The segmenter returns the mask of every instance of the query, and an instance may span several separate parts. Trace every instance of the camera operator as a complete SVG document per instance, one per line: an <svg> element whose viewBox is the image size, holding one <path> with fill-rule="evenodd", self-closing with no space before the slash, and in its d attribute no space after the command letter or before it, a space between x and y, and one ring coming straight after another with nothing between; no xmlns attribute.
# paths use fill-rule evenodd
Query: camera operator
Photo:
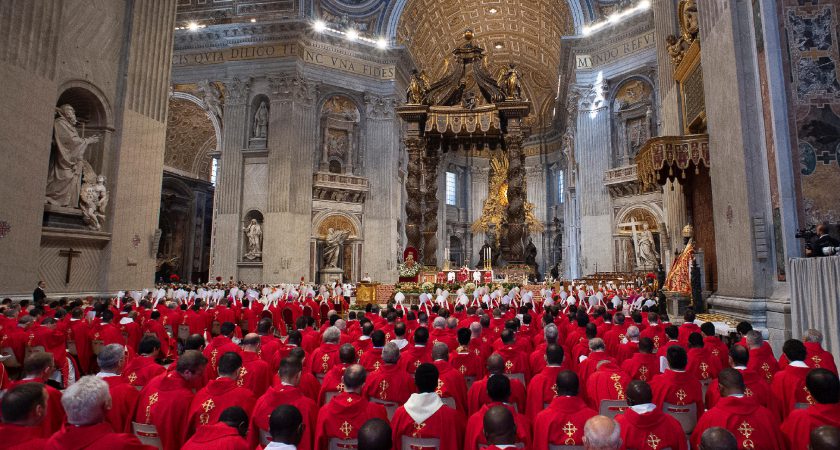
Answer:
<svg viewBox="0 0 840 450"><path fill-rule="evenodd" d="M812 257L827 256L831 256L840 253L840 241L832 237L828 233L828 224L823 223L816 226L816 239L805 249L806 256Z"/></svg>

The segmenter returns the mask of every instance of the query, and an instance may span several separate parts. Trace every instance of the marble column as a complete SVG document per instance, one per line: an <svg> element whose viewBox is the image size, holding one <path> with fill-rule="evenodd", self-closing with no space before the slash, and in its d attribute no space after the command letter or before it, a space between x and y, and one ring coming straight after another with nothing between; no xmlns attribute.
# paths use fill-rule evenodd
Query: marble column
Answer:
<svg viewBox="0 0 840 450"><path fill-rule="evenodd" d="M264 281L270 283L286 282L297 279L310 273L309 241L312 235L311 220L313 171L315 166L317 139L312 138L317 135L317 119L314 107L317 96L317 85L304 79L296 74L282 74L268 77L271 94L271 115L268 148L268 196L264 227L263 274Z"/></svg>
<svg viewBox="0 0 840 450"><path fill-rule="evenodd" d="M226 94L220 157L215 195L215 210L211 256L210 278L221 276L225 281L231 277L237 278L237 263L240 259L239 247L241 228L240 206L242 191L243 156L242 151L248 131L247 103L251 82L251 78L241 79L234 78L225 82Z"/></svg>
<svg viewBox="0 0 840 450"><path fill-rule="evenodd" d="M605 99L608 86L604 80L582 89L579 105L575 145L577 163L584 169L579 172L576 185L580 211L580 259L582 275L613 270L613 251L610 240L605 237L612 235L611 201L608 190L603 183L604 174L610 167L611 132L609 107Z"/></svg>

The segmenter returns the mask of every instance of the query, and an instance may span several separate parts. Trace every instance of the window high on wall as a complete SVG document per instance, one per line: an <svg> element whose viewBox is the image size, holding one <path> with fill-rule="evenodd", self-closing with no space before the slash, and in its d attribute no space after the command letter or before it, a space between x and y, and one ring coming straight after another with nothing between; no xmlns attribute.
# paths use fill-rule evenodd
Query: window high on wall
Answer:
<svg viewBox="0 0 840 450"><path fill-rule="evenodd" d="M455 173L451 172L446 172L446 204L455 206L457 197L457 178Z"/></svg>
<svg viewBox="0 0 840 450"><path fill-rule="evenodd" d="M558 175L558 203L563 205L564 201L564 181L565 183L564 176L564 171L561 170Z"/></svg>

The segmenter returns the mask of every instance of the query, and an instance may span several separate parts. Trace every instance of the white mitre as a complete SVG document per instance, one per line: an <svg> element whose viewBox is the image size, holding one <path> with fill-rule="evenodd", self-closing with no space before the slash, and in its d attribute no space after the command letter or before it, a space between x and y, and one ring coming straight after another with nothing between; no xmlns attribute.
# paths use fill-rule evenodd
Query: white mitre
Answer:
<svg viewBox="0 0 840 450"><path fill-rule="evenodd" d="M401 292L397 292L395 295L395 302L398 304L402 304L405 299L405 295Z"/></svg>

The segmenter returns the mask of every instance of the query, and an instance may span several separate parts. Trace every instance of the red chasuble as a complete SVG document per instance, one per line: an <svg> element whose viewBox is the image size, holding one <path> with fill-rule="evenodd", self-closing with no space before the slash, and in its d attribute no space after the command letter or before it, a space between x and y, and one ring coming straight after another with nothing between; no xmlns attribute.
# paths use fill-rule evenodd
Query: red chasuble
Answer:
<svg viewBox="0 0 840 450"><path fill-rule="evenodd" d="M600 366L596 372L592 374L586 382L586 400L588 405L592 408L598 410L602 400L624 400L626 387L630 379L618 366L612 363L607 363Z"/></svg>
<svg viewBox="0 0 840 450"><path fill-rule="evenodd" d="M154 378L166 371L164 367L156 363L152 357L146 356L137 356L127 362L122 372L123 375L132 386L138 387L142 387L146 385Z"/></svg>
<svg viewBox="0 0 840 450"><path fill-rule="evenodd" d="M383 348L372 347L366 351L359 359L359 364L363 366L368 372L372 372L379 369L383 365L382 356L382 352Z"/></svg>
<svg viewBox="0 0 840 450"><path fill-rule="evenodd" d="M303 394L298 387L280 384L280 385L269 388L265 394L258 399L250 416L250 424L248 436L250 448L254 448L259 442L260 430L269 431L269 417L272 411L278 406L287 404L296 407L303 417L304 430L299 449L311 449L318 409L314 401Z"/></svg>
<svg viewBox="0 0 840 450"><path fill-rule="evenodd" d="M840 428L840 403L832 404L815 404L803 410L794 410L781 426L781 430L785 437L789 450L807 450L810 443L810 433L813 429L824 425L828 425Z"/></svg>
<svg viewBox="0 0 840 450"><path fill-rule="evenodd" d="M189 413L190 419L189 434L193 433L199 426L212 424L218 422L221 413L226 409L233 406L238 406L244 409L246 413L250 415L256 400L250 390L239 386L236 380L224 377L209 382L207 386L197 392L191 403Z"/></svg>
<svg viewBox="0 0 840 450"><path fill-rule="evenodd" d="M598 414L595 410L588 407L580 397L563 396L554 398L548 407L537 414L534 423L534 449L546 449L550 445L571 445L582 446L584 424L590 418Z"/></svg>
<svg viewBox="0 0 840 450"><path fill-rule="evenodd" d="M621 369L626 373L634 380L640 380L650 383L653 378L660 374L659 369L659 359L655 354L639 353L635 353L631 358L624 361L621 365Z"/></svg>
<svg viewBox="0 0 840 450"><path fill-rule="evenodd" d="M306 353L312 357L307 357L306 360L309 370L313 375L318 374L325 375L333 365L337 364L339 360L338 354L339 346L331 343L325 343L310 353Z"/></svg>
<svg viewBox="0 0 840 450"><path fill-rule="evenodd" d="M337 364L326 374L322 382L317 401L318 405L323 406L326 402L326 395L330 392L344 392L343 377L344 372L349 365L350 364Z"/></svg>
<svg viewBox="0 0 840 450"><path fill-rule="evenodd" d="M47 385L43 379L25 379L14 383L11 387L26 383L36 382L44 384L48 393L47 410L47 416L41 423L40 427L42 431L41 435L47 437L61 429L66 418L64 410L61 401L62 393L51 386Z"/></svg>
<svg viewBox="0 0 840 450"><path fill-rule="evenodd" d="M217 376L218 362L223 355L228 352L233 352L241 355L243 352L240 347L232 342L230 338L223 336L217 336L210 341L210 343L203 352L204 356L209 360L206 369L211 374L211 379Z"/></svg>
<svg viewBox="0 0 840 450"><path fill-rule="evenodd" d="M2 442L5 449L10 450L39 450L43 449L47 439L42 437L42 432L41 428L37 426L33 427L28 427L9 424L0 424L0 442Z"/></svg>
<svg viewBox="0 0 840 450"><path fill-rule="evenodd" d="M464 425L461 415L444 404L430 417L420 424L416 423L402 405L397 409L391 422L392 434L394 445L394 450L410 450L402 445L402 435L417 438L436 438L440 440L440 450L458 450L463 438L462 434Z"/></svg>
<svg viewBox="0 0 840 450"><path fill-rule="evenodd" d="M831 353L824 350L819 343L813 342L803 342L807 350L807 354L805 362L810 368L824 368L831 371L836 374L838 373L837 368L835 364L833 355ZM789 362L783 353L779 359L779 368L783 369L788 366Z"/></svg>
<svg viewBox="0 0 840 450"><path fill-rule="evenodd" d="M140 394L138 390L127 382L122 376L111 376L103 378L108 384L112 401L112 405L106 416L106 420L112 427L115 431L128 433L132 432L131 427L131 423Z"/></svg>
<svg viewBox="0 0 840 450"><path fill-rule="evenodd" d="M770 385L767 384L764 377L752 370L746 369L735 369L741 372L745 385L744 395L753 399L760 405L765 407L769 407L770 397ZM714 407L720 399L719 384L717 378L710 383L706 392L705 403L708 410Z"/></svg>
<svg viewBox="0 0 840 450"><path fill-rule="evenodd" d="M395 402L401 405L407 401L408 399L416 390L412 377L405 372L398 364L385 364L376 371L369 374L366 380L364 391L365 396L369 398L376 398L384 401Z"/></svg>
<svg viewBox="0 0 840 450"><path fill-rule="evenodd" d="M722 427L728 430L736 437L739 449L746 448L752 448L764 450L785 450L782 434L779 429L779 424L774 415L766 408L760 406L753 400L749 398L739 398L731 396L720 400L716 406L704 414L691 436L691 442L692 448L696 448L699 443L701 435L706 429L714 427Z"/></svg>
<svg viewBox="0 0 840 450"><path fill-rule="evenodd" d="M722 368L718 359L714 357L709 349L704 348L693 348L689 349L687 354L688 358L688 364L685 370L693 375L699 380L707 380L716 379L719 373Z"/></svg>
<svg viewBox="0 0 840 450"><path fill-rule="evenodd" d="M206 425L199 427L195 434L185 443L181 450L248 450L252 449L244 438L239 435L236 429L224 423L218 423L210 425Z"/></svg>
<svg viewBox="0 0 840 450"><path fill-rule="evenodd" d="M557 391L555 386L557 374L565 369L561 366L546 366L543 371L533 377L527 387L527 400L525 413L529 421L533 422L539 412L545 408L544 404L549 404L557 395Z"/></svg>
<svg viewBox="0 0 840 450"><path fill-rule="evenodd" d="M622 441L625 448L643 450L655 450L665 448L673 450L687 450L686 436L679 422L674 418L663 413L663 411L658 407L652 411L644 414L639 414L629 408L615 418L616 422L620 425Z"/></svg>
<svg viewBox="0 0 840 450"><path fill-rule="evenodd" d="M704 411L704 404L701 384L693 375L687 372L678 372L671 370L666 371L652 380L650 384L653 394L653 402L658 408L662 408L665 402L675 405L688 405L692 403L696 405L698 420Z"/></svg>
<svg viewBox="0 0 840 450"><path fill-rule="evenodd" d="M483 370L484 360L479 357L475 352L466 347L458 347L458 349L450 355L450 364L464 377L472 377L473 380L477 380L483 376Z"/></svg>
<svg viewBox="0 0 840 450"><path fill-rule="evenodd" d="M110 425L104 422L94 425L77 427L68 424L48 440L44 449L49 450L75 450L79 449L94 450L154 450L154 447L144 445L132 434L114 432Z"/></svg>
<svg viewBox="0 0 840 450"><path fill-rule="evenodd" d="M478 411L482 405L491 402L486 387L489 377L487 374L484 378L473 383L468 393L468 410L470 415ZM518 379L510 379L511 393L509 403L516 405L518 411L526 411L526 388Z"/></svg>
<svg viewBox="0 0 840 450"><path fill-rule="evenodd" d="M618 364L617 360L609 356L606 352L599 351L597 352L591 352L586 359L579 363L578 368L579 380L588 380L591 375L597 370L597 363L603 360L609 360L614 364Z"/></svg>
<svg viewBox="0 0 840 450"><path fill-rule="evenodd" d="M257 397L263 394L271 384L272 378L272 370L268 363L261 359L257 353L251 352L243 351L242 355L243 364L239 376L238 385L249 390Z"/></svg>
<svg viewBox="0 0 840 450"><path fill-rule="evenodd" d="M431 362L430 349L428 346L408 346L400 353L400 362L409 374L414 374L417 368L422 364Z"/></svg>
<svg viewBox="0 0 840 450"><path fill-rule="evenodd" d="M372 418L379 418L388 422L386 409L381 405L371 403L358 394L344 392L335 397L319 411L315 431L315 445L313 449L322 450L327 449L330 438L335 438L345 440L356 439L360 427L368 420Z"/></svg>
<svg viewBox="0 0 840 450"><path fill-rule="evenodd" d="M806 403L813 404L814 402L805 384L805 379L810 371L811 367L797 367L790 365L783 370L775 373L771 387L770 406L771 411L775 414L777 420L782 421L789 415L794 408L796 403Z"/></svg>
<svg viewBox="0 0 840 450"><path fill-rule="evenodd" d="M772 351L769 346L763 346L757 349L753 349L749 351L749 355L748 368L753 370L764 376L767 382L771 383L774 375L779 369L778 363L773 355Z"/></svg>
<svg viewBox="0 0 840 450"><path fill-rule="evenodd" d="M483 422L484 416L489 409L495 406L503 405L509 409L513 415L516 427L517 442L525 443L526 448L530 448L531 440L531 426L526 416L516 412L512 405L495 402L491 402L483 405L478 411L470 416L467 422L464 449L476 450L480 444L487 444L483 431Z"/></svg>
<svg viewBox="0 0 840 450"><path fill-rule="evenodd" d="M137 410L134 418L135 422L155 425L163 445L163 450L177 450L186 441L189 422L190 405L194 397L193 392L188 382L175 370L153 379L141 392Z"/></svg>
<svg viewBox="0 0 840 450"><path fill-rule="evenodd" d="M708 348L713 356L719 358L722 369L728 367L729 363L729 350L726 344L724 344L717 336L704 336L703 340L704 342L704 348Z"/></svg>
<svg viewBox="0 0 840 450"><path fill-rule="evenodd" d="M439 360L433 362L439 372L439 378L436 393L442 398L446 398L450 397L454 399L456 406L456 410L467 416L467 394L466 383L462 375L457 371L446 361Z"/></svg>

